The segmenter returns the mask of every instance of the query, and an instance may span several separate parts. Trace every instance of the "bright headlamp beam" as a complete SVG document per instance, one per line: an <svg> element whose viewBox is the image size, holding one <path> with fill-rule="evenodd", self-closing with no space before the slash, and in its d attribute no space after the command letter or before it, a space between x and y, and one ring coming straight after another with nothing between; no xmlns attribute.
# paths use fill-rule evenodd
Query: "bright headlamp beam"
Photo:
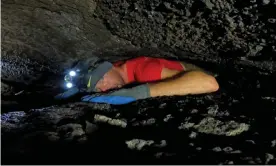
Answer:
<svg viewBox="0 0 276 166"><path fill-rule="evenodd" d="M71 83L67 83L66 86L68 88L70 88L74 85Z"/></svg>
<svg viewBox="0 0 276 166"><path fill-rule="evenodd" d="M70 71L69 74L71 76L75 76L76 74L76 72L74 71Z"/></svg>

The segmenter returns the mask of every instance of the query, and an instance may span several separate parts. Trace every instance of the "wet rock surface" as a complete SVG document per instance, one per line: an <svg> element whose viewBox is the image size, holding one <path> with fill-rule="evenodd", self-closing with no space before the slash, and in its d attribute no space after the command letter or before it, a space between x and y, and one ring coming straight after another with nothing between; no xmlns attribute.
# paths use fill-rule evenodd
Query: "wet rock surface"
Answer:
<svg viewBox="0 0 276 166"><path fill-rule="evenodd" d="M151 163L160 164L276 164L275 156L276 136L275 130L276 120L275 62L275 18L271 11L275 11L275 1L207 1L135 1L99 1L87 0L83 1L13 0L3 0L1 15L1 114L2 164L147 164ZM215 73L221 89L214 94L191 96L178 96L153 98L119 106L100 104L79 103L79 98L62 103L53 102L53 96L59 92L64 71L74 60L88 55L82 54L88 51L92 54L112 61L144 55L190 61Z"/></svg>

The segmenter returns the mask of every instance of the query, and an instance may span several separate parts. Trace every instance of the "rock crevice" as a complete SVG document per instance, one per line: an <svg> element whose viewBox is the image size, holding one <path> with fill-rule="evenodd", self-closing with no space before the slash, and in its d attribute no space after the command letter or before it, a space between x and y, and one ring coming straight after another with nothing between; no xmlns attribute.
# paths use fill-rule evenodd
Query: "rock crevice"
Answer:
<svg viewBox="0 0 276 166"><path fill-rule="evenodd" d="M129 0L84 0L80 1L70 0L3 0L1 4L1 109L2 163L9 164L145 164L153 163L160 164L182 163L183 164L276 164L275 153L276 136L274 130L276 124L275 75L276 67L275 60L276 23L275 12L276 0L257 0L245 1L223 0L182 1L176 0L169 1L161 0L139 0L134 2ZM120 106L90 103L80 103L78 98L58 104L52 97L62 90L60 86L65 71L76 59L94 55L112 61L141 56L148 56L189 61L215 73L220 87L219 91L212 94L163 97L146 99Z"/></svg>

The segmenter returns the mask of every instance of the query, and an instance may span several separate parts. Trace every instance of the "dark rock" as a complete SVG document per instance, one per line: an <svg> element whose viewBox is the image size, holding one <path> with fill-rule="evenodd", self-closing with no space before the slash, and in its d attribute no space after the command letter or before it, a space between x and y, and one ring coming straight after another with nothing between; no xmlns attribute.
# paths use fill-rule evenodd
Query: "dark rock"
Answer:
<svg viewBox="0 0 276 166"><path fill-rule="evenodd" d="M1 83L1 95L11 95L15 93L15 92L14 88L10 85L6 84L2 82Z"/></svg>
<svg viewBox="0 0 276 166"><path fill-rule="evenodd" d="M190 51L198 55L185 56L178 53L178 58L192 59L200 55L205 55L205 60L210 59L214 60L222 56L229 55L228 58L232 58L239 63L237 57L244 56L256 56L260 53L251 50L262 43L257 40L263 37L265 41L270 41L263 46L266 46L275 43L275 39L268 35L262 35L268 31L274 31L276 29L266 23L265 19L270 17L275 9L275 5L268 3L270 1L264 1L267 7L258 6L257 1L249 1L245 2L239 1L236 2L223 0L217 1L187 1L183 2L175 1L168 2L158 1L151 2L143 1L138 1L134 4L144 10L134 10L130 9L121 10L113 3L104 0L99 2L95 11L102 19L107 20L112 17L114 18L109 26L112 33L131 41L138 46L150 45L150 42L156 43L160 49L169 47L174 53L178 49L185 51ZM269 64L276 66L271 60L265 65L261 65L254 63L255 67L269 70L270 66L265 66ZM133 21L133 17L129 15L125 15L125 13L134 13L140 16L140 20L141 24ZM187 11L192 14L189 17L189 21L185 21L183 17ZM148 14L154 12L154 15L150 14L153 19L148 19L148 15L144 16L143 12ZM257 56L266 56L265 52ZM124 24L119 22L124 19ZM258 28L258 24L264 24ZM123 2L132 3L127 0ZM272 17L269 22L273 22ZM253 46L251 49L247 46ZM158 27L158 29L150 27ZM271 70L275 71L275 67ZM249 51L253 54L248 54Z"/></svg>
<svg viewBox="0 0 276 166"><path fill-rule="evenodd" d="M266 5L270 3L270 0L262 0L262 2L265 6Z"/></svg>
<svg viewBox="0 0 276 166"><path fill-rule="evenodd" d="M81 3L73 1L64 1L54 2L46 0L40 1L9 1L7 0L2 3L2 36L1 58L2 78L22 83L29 84L41 77L47 77L47 75L40 76L47 71L49 76L49 74L58 74L64 71L65 68L71 65L73 61L80 57L96 55L100 56L104 52L108 52L113 49L112 53L117 52L120 46L122 49L127 42L112 35L101 22L93 17L96 6L96 2L88 0ZM84 55L86 51L90 51L92 55ZM126 44L130 47L132 45Z"/></svg>
<svg viewBox="0 0 276 166"><path fill-rule="evenodd" d="M21 147L26 155L36 152L37 158L44 159L42 153L57 151L63 154L68 154L80 156L87 155L83 152L87 149L92 149L96 152L103 147L108 147L109 154L96 154L100 158L102 155L111 160L117 156L117 161L123 161L122 156L132 156L137 151L140 153L134 155L142 161L148 161L143 158L143 154L147 154L149 158L157 162L165 158L172 162L180 159L184 162L193 161L193 163L199 163L199 159L207 161L200 157L208 154L210 163L228 163L230 160L223 160L227 158L235 163L263 163L268 162L268 158L262 159L260 156L264 155L272 150L271 143L275 139L269 130L265 131L254 124L268 125L273 122L266 119L266 123L261 119L271 115L264 115L262 111L258 112L258 103L254 102L248 111L239 109L246 102L237 98L240 102L235 102L229 107L224 107L223 101L227 101L229 95L224 97L217 94L211 97L200 96L196 97L190 96L175 98L163 98L153 101L153 99L137 102L124 106L116 107L96 104L80 103L73 103L65 105L49 107L42 109L31 110L28 114L17 112L2 114L2 134L4 146L5 158L12 156L22 155L17 147ZM183 158L183 154L188 145L190 147L189 154L193 153L196 156ZM260 150L257 146L265 144L260 137L270 140L264 149ZM162 153L167 153L164 147L174 149L171 155L165 155ZM222 153L226 156L221 158L206 149L211 149L214 153ZM67 149L74 148L75 144L81 150L73 152ZM75 161L73 158L64 160L60 158L58 159L64 163L71 161ZM157 110L152 109L152 105L158 105ZM62 148L62 143L66 143L68 148ZM259 131L260 136L255 135L253 131ZM25 157L26 163L30 163L29 157ZM83 163L91 163L91 160L83 160ZM166 107L159 108L163 103L167 103ZM247 115L243 119L238 118L243 114ZM230 113L221 115L226 109ZM116 156L112 150L116 146ZM170 100L177 100L182 102L170 102ZM181 112L176 108L182 108L185 109ZM134 152L131 154L127 149L129 148ZM93 163L97 163L101 160L93 160ZM269 163L274 162L269 156ZM238 158L233 159L233 155L241 157ZM31 140L42 140L39 142L34 142ZM48 157L55 154L47 153ZM210 110L217 110L215 111L210 114ZM120 113L116 112L121 107ZM44 143L48 147L42 147ZM133 121L131 117L137 118ZM250 116L255 118L250 120ZM190 111L195 109L199 111ZM247 141L255 142L253 144ZM76 160L81 157L75 157ZM39 143L44 140L43 144ZM232 99L228 101L236 101ZM28 146L27 150L24 146Z"/></svg>
<svg viewBox="0 0 276 166"><path fill-rule="evenodd" d="M177 0L169 1L156 0L152 1L141 0L134 2L129 0L75 1L24 0L18 1L3 0L2 4L1 93L1 119L2 163L7 164L141 164L149 163L162 164L222 164L275 164L275 145L276 105L275 94L276 48L275 21L273 17L276 1L231 1L225 0L181 1ZM213 73L220 85L220 91L211 94L163 97L137 101L126 105L118 106L103 104L83 103L76 99L62 103L55 102L52 97L61 90L59 86L65 71L78 58L95 55L113 61L144 55L189 61Z"/></svg>
<svg viewBox="0 0 276 166"><path fill-rule="evenodd" d="M274 18L269 18L268 21L270 23L276 23L276 19Z"/></svg>

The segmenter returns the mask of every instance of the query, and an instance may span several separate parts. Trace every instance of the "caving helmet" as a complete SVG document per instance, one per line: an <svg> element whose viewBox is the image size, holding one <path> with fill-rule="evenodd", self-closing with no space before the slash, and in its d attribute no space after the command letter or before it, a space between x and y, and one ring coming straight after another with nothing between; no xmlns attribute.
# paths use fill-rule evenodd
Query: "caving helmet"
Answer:
<svg viewBox="0 0 276 166"><path fill-rule="evenodd" d="M73 87L77 87L81 92L96 92L95 87L97 83L104 75L106 73L111 69L113 65L109 62L101 59L95 56L91 55L91 57L79 60L74 67L70 69L64 78L66 88L69 89Z"/></svg>

